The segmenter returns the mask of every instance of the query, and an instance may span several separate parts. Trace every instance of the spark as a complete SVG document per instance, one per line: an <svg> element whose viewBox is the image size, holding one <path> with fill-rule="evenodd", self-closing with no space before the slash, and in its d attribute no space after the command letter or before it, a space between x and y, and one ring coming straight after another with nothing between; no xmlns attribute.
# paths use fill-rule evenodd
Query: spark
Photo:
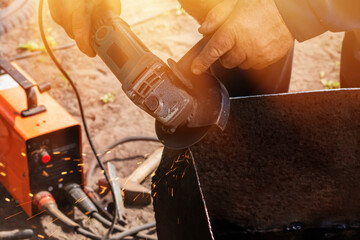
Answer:
<svg viewBox="0 0 360 240"><path fill-rule="evenodd" d="M77 164L77 166L84 166L84 163L79 163L81 164Z"/></svg>
<svg viewBox="0 0 360 240"><path fill-rule="evenodd" d="M61 154L61 152L53 152L53 155L57 155Z"/></svg>
<svg viewBox="0 0 360 240"><path fill-rule="evenodd" d="M26 157L26 154L23 152L20 154L24 157Z"/></svg>
<svg viewBox="0 0 360 240"><path fill-rule="evenodd" d="M60 182L61 182L65 179L61 178L57 181Z"/></svg>
<svg viewBox="0 0 360 240"><path fill-rule="evenodd" d="M60 218L57 218L52 221L49 223L52 223L58 220Z"/></svg>
<svg viewBox="0 0 360 240"><path fill-rule="evenodd" d="M85 153L81 153L83 154L81 155L85 157L87 155Z"/></svg>
<svg viewBox="0 0 360 240"><path fill-rule="evenodd" d="M44 175L42 176L48 177L49 176L47 172L45 171L44 170L42 174Z"/></svg>
<svg viewBox="0 0 360 240"><path fill-rule="evenodd" d="M72 210L68 212L67 215L70 215L74 213L74 210Z"/></svg>
<svg viewBox="0 0 360 240"><path fill-rule="evenodd" d="M27 204L31 204L33 202L31 201L27 201L29 202L25 202L21 204L18 204L16 207L22 206Z"/></svg>
<svg viewBox="0 0 360 240"><path fill-rule="evenodd" d="M110 150L106 152L106 154L110 154L111 152L111 150Z"/></svg>
<svg viewBox="0 0 360 240"><path fill-rule="evenodd" d="M101 195L106 191L107 187L103 186L99 186L101 187L101 190L99 194Z"/></svg>
<svg viewBox="0 0 360 240"><path fill-rule="evenodd" d="M7 202L10 202L10 199L9 198L5 198L6 203Z"/></svg>
<svg viewBox="0 0 360 240"><path fill-rule="evenodd" d="M68 161L72 159L69 157L65 157L67 158L61 158L65 161Z"/></svg>
<svg viewBox="0 0 360 240"><path fill-rule="evenodd" d="M63 171L65 172L61 172L61 175L66 175L67 173L67 171Z"/></svg>
<svg viewBox="0 0 360 240"><path fill-rule="evenodd" d="M153 197L154 198L157 194L157 192L154 192Z"/></svg>
<svg viewBox="0 0 360 240"><path fill-rule="evenodd" d="M4 172L0 172L0 175L4 177L6 176L6 173Z"/></svg>
<svg viewBox="0 0 360 240"><path fill-rule="evenodd" d="M140 193L132 200L135 202L137 198L142 194Z"/></svg>
<svg viewBox="0 0 360 240"><path fill-rule="evenodd" d="M173 188L171 188L171 197L173 197Z"/></svg>
<svg viewBox="0 0 360 240"><path fill-rule="evenodd" d="M51 165L47 165L46 168L50 168L53 167L53 164L49 164Z"/></svg>
<svg viewBox="0 0 360 240"><path fill-rule="evenodd" d="M29 193L29 196L31 197L35 196L31 193Z"/></svg>
<svg viewBox="0 0 360 240"><path fill-rule="evenodd" d="M86 216L90 214L91 212L92 211L87 211L85 214Z"/></svg>
<svg viewBox="0 0 360 240"><path fill-rule="evenodd" d="M83 201L89 197L87 195L86 197L78 199L74 204L76 204Z"/></svg>
<svg viewBox="0 0 360 240"><path fill-rule="evenodd" d="M59 229L55 230L51 235L50 233L49 238L53 236Z"/></svg>
<svg viewBox="0 0 360 240"><path fill-rule="evenodd" d="M182 179L183 179L186 173L186 171L189 165L187 166L186 167L182 175Z"/></svg>
<svg viewBox="0 0 360 240"><path fill-rule="evenodd" d="M5 167L5 166L1 161L0 163L0 167L6 168Z"/></svg>
<svg viewBox="0 0 360 240"><path fill-rule="evenodd" d="M44 235L39 234L37 236L42 239L46 238L43 236Z"/></svg>
<svg viewBox="0 0 360 240"><path fill-rule="evenodd" d="M41 214L45 212L47 210L44 210L26 219L26 221L30 220Z"/></svg>
<svg viewBox="0 0 360 240"><path fill-rule="evenodd" d="M72 169L70 172L71 174L75 172L73 171Z"/></svg>
<svg viewBox="0 0 360 240"><path fill-rule="evenodd" d="M5 220L7 220L18 215L22 213L24 211L21 211L17 213L12 215L5 218Z"/></svg>
<svg viewBox="0 0 360 240"><path fill-rule="evenodd" d="M177 219L177 223L179 226L180 221L179 216Z"/></svg>
<svg viewBox="0 0 360 240"><path fill-rule="evenodd" d="M155 170L151 175L151 177L154 177L156 175Z"/></svg>

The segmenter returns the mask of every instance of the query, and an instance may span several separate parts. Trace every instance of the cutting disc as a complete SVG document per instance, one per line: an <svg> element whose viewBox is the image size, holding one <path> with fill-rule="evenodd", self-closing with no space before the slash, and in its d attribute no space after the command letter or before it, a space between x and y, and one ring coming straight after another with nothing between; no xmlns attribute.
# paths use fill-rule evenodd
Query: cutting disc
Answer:
<svg viewBox="0 0 360 240"><path fill-rule="evenodd" d="M157 136L162 143L169 149L178 150L187 148L199 142L207 133L211 126L202 127L194 128L190 128L186 126L181 126L176 129L174 133L170 133L167 131L167 127L160 123L161 122L156 121L155 128Z"/></svg>

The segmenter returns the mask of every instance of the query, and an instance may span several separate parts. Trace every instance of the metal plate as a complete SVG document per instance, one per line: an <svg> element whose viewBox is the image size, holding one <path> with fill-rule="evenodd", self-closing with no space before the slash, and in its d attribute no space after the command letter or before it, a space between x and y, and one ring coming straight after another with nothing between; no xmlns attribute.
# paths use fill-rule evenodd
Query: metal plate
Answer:
<svg viewBox="0 0 360 240"><path fill-rule="evenodd" d="M216 240L229 233L266 233L296 230L294 234L303 233L309 237L309 232L301 232L306 229L326 229L318 234L323 237L328 236L328 229L343 232L338 229L358 229L360 217L360 127L360 89L341 89L343 90L324 91L235 98L231 100L231 114L226 128L223 132L213 127L201 142L191 147L207 209ZM174 151L166 149L158 173L157 179L165 178L167 172L171 170L169 162L185 151ZM168 204L179 208L190 203L184 199L165 202L161 201L168 192L157 191L155 198L155 210L159 209L161 204ZM181 182L182 195L190 194L199 190L198 183ZM157 212L158 225L165 224L166 218L158 218L161 213ZM194 220L198 220L194 213L185 209L183 214L193 216ZM286 236L290 238L291 233L285 232ZM172 212L168 212L168 218L172 217ZM159 239L165 239L160 232ZM165 186L157 186L159 190ZM304 238L304 234L298 235ZM175 237L170 239L180 239Z"/></svg>

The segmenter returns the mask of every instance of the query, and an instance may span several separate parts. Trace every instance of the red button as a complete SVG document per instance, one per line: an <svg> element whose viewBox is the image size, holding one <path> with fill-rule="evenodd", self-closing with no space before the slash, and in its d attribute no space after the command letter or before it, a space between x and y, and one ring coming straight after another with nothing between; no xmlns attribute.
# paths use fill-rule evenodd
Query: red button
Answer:
<svg viewBox="0 0 360 240"><path fill-rule="evenodd" d="M51 158L51 156L47 154L43 154L42 157L42 159L41 159L44 164L46 164L50 162Z"/></svg>

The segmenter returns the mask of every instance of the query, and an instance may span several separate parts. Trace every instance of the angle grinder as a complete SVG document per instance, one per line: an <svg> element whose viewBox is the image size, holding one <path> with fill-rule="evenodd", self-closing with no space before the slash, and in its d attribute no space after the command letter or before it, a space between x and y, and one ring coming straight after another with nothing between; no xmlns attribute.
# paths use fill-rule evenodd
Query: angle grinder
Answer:
<svg viewBox="0 0 360 240"><path fill-rule="evenodd" d="M224 85L208 72L201 75L192 74L190 67L193 60L200 52L209 40L209 36L204 38L193 47L180 61L168 60L168 65L150 51L132 31L127 23L110 11L99 8L94 11L92 19L93 28L92 37L93 48L97 54L110 69L122 85L122 89L131 100L138 106L156 119L156 132L158 137L165 146L172 149L184 149L198 142L204 137L211 126L216 125L224 130L229 115L230 107L229 95Z"/></svg>

